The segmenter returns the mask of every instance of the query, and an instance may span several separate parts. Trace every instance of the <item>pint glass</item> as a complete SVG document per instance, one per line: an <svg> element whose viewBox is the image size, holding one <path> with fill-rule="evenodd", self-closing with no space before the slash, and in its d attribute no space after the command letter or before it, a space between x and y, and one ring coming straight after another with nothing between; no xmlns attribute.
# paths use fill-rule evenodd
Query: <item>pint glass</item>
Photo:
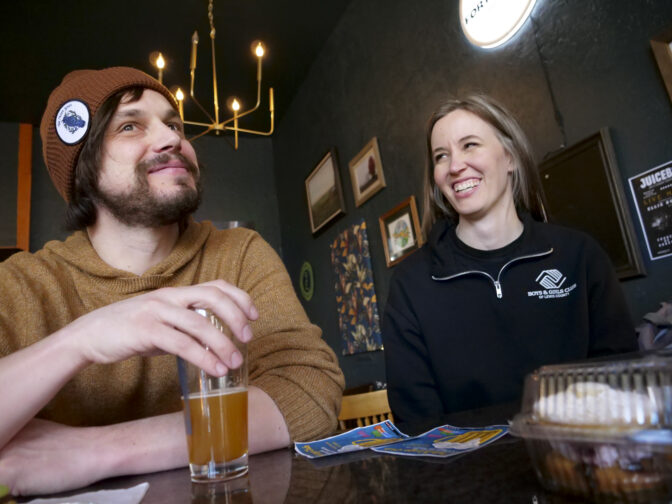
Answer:
<svg viewBox="0 0 672 504"><path fill-rule="evenodd" d="M243 363L238 369L230 369L224 377L215 377L178 357L178 370L184 408L184 416L188 447L191 478L193 482L209 482L233 478L248 473L248 451L247 356L246 345L232 336L231 340L243 357ZM224 333L224 327L218 318L209 310L197 309L196 312L209 319L211 323Z"/></svg>

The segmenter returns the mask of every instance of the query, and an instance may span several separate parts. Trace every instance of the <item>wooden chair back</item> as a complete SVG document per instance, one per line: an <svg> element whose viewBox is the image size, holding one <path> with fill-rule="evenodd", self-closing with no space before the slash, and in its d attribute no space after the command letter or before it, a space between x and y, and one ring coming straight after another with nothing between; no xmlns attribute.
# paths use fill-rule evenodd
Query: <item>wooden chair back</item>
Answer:
<svg viewBox="0 0 672 504"><path fill-rule="evenodd" d="M339 430L343 431L351 428L371 425L387 419L393 421L393 418L388 401L386 389L375 391L352 395L343 396L341 405L341 409L338 417L339 423Z"/></svg>

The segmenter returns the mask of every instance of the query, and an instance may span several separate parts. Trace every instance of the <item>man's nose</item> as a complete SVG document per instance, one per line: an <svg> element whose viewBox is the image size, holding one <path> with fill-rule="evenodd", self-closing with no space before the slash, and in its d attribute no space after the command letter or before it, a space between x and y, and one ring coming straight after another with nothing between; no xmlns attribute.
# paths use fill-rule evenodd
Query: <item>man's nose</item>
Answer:
<svg viewBox="0 0 672 504"><path fill-rule="evenodd" d="M168 125L161 123L155 127L155 132L153 144L153 149L157 152L164 152L176 150L180 151L180 147L182 138L180 132Z"/></svg>

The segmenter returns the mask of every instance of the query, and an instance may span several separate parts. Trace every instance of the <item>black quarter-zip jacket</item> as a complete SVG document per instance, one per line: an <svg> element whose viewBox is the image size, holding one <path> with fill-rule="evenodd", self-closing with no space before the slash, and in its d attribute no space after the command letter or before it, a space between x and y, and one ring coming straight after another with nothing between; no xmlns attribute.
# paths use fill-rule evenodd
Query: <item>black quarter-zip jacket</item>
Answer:
<svg viewBox="0 0 672 504"><path fill-rule="evenodd" d="M502 249L487 251L470 248L457 238L454 225L446 221L436 222L426 245L399 265L393 275L382 324L389 401L397 423L418 422L453 412L520 399L525 375L541 365L637 350L636 336L627 305L608 256L591 237L575 230L535 221L527 214L522 214L524 229L520 237Z"/></svg>

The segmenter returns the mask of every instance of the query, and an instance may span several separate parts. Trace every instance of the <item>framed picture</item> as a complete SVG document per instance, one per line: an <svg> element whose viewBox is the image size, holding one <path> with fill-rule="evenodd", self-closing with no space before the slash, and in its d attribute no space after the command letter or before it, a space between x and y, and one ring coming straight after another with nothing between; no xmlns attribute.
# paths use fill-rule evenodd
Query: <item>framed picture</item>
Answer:
<svg viewBox="0 0 672 504"><path fill-rule="evenodd" d="M654 38L650 41L651 46L658 66L669 96L672 101L672 27L665 32Z"/></svg>
<svg viewBox="0 0 672 504"><path fill-rule="evenodd" d="M597 133L565 149L543 161L539 167L543 188L547 199L549 220L584 231L596 239L608 254L620 279L644 275L645 271L640 252L635 239L634 229L627 205L608 130L604 128Z"/></svg>
<svg viewBox="0 0 672 504"><path fill-rule="evenodd" d="M366 145L349 163L350 176L352 183L355 202L357 208L379 191L386 186L385 182L377 139L375 136Z"/></svg>
<svg viewBox="0 0 672 504"><path fill-rule="evenodd" d="M379 221L385 253L387 266L390 267L396 264L421 247L424 242L421 232L415 198L414 196L410 196L400 204L380 217Z"/></svg>
<svg viewBox="0 0 672 504"><path fill-rule="evenodd" d="M340 214L345 213L345 208L336 157L334 149L326 153L317 165L305 180L309 218L312 232L315 233Z"/></svg>

